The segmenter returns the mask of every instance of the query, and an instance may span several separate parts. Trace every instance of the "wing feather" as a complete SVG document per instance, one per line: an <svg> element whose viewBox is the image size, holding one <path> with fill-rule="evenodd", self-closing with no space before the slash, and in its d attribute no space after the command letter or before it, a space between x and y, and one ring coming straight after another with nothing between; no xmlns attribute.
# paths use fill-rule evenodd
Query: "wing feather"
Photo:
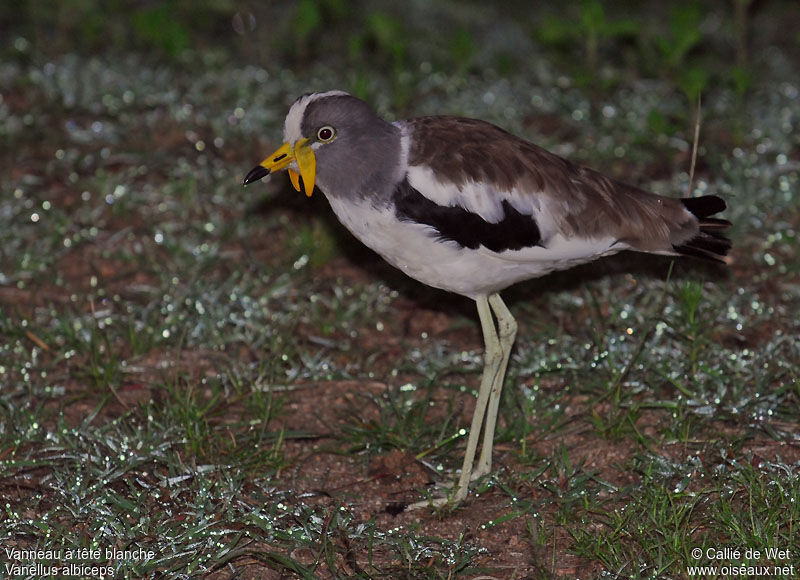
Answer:
<svg viewBox="0 0 800 580"><path fill-rule="evenodd" d="M438 116L418 118L408 121L412 140L409 155L409 182L422 193L438 204L462 207L478 214L488 221L500 221L504 202L508 203L517 211L530 216L537 222L545 245L550 237L558 235L566 239L612 239L633 249L654 252L674 252L674 248L696 237L700 231L698 220L681 200L652 194L571 162L486 122L466 118Z"/></svg>

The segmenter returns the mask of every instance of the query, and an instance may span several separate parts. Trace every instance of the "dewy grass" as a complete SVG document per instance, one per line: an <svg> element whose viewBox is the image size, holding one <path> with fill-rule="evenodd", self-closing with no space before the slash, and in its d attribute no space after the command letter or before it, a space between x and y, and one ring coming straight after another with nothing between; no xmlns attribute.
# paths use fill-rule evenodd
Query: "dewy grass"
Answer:
<svg viewBox="0 0 800 580"><path fill-rule="evenodd" d="M671 79L617 79L590 94L529 44L530 35L496 15L468 24L473 39L501 37L518 59L508 75L490 69L495 56L475 52L470 66L443 67L423 34L407 45L409 63L422 50L426 60L394 79L379 70L342 77L343 66L321 59L293 72L220 62L218 54L184 72L141 57L9 55L0 66L0 138L10 155L0 158L0 514L0 549L112 548L152 552L153 556L110 560L115 577L192 577L272 573L295 577L450 578L491 577L684 578L695 548L781 548L800 554L797 439L800 414L797 166L799 108L795 66L778 45L752 55L759 69L750 94L709 82L693 194L718 193L729 201L736 260L726 273L678 261L667 285L668 262L619 262L535 281L510 293L520 329L504 392L493 473L479 482L468 505L452 514L389 514L383 487L357 486L342 494L298 479L295 473L318 458L350 461L348 469L366 471L373 457L398 450L442 472L455 467L482 359L473 319L415 298L417 290L366 268L354 269L333 228L294 199L280 180L241 190L241 173L278 137L286 103L305 91L358 84L384 114L451 112L484 118L566 155L671 196L687 190L691 110ZM324 435L281 421L304 395L317 405L318 386L350 380L353 396ZM392 109L392 85L414 94L406 111ZM716 46L727 43L722 25L710 33ZM800 564L762 558L757 564ZM430 309L442 318L428 328ZM426 487L408 491L418 500Z"/></svg>
<svg viewBox="0 0 800 580"><path fill-rule="evenodd" d="M238 436L238 455L213 450L214 432L206 431L200 440L184 430L186 414L207 414L214 403L185 399L145 409L146 421L139 421L131 414L94 428L94 413L76 427L69 427L62 416L46 435L31 415L7 406L3 418L12 419L24 441L3 439L2 445L17 445L17 459L2 461L2 473L5 478L44 471L49 474L42 495L25 492L15 498L14 505L6 503L1 538L19 548L49 550L85 548L103 551L117 546L120 538L142 538L134 545L154 556L144 560L111 562L115 575L141 576L157 570L198 572L223 565L230 559L248 552L280 569L312 575L319 566L337 567L333 560L343 553L354 566L378 570L363 557L378 538L380 552L391 551L401 562L399 569L423 569L432 562L455 571L466 566L476 551L473 547L418 536L412 532L381 532L372 523L355 525L348 509L321 511L306 507L270 484L270 470L263 460L255 463L243 455L248 448L246 439ZM192 456L213 454L234 464L205 463L189 466L185 464L187 443ZM311 562L300 562L287 554L306 546L314 555ZM76 541L75 525L90 542ZM250 487L249 501L243 501L244 486ZM211 425L194 417L192 425ZM191 448L192 441L203 445L202 449ZM30 518L31 509L36 509L37 517Z"/></svg>
<svg viewBox="0 0 800 580"><path fill-rule="evenodd" d="M599 507L593 518L598 523L591 531L572 526L576 552L600 560L608 570L628 577L647 578L680 577L686 573L686 565L706 558L692 555L692 550L699 548L704 555L708 549L737 548L743 554L746 548L756 548L763 553L766 546L796 546L795 532L799 513L796 496L798 470L783 464L764 466L767 472L759 474L751 463L740 463L723 459L710 465L700 460L676 466L680 472L685 469L692 482L675 487L673 483L682 474L656 467L657 460L643 460L645 486L620 490L623 494L616 501ZM741 563L747 565L765 564L764 559L742 559ZM713 533L721 523L729 531L723 538Z"/></svg>

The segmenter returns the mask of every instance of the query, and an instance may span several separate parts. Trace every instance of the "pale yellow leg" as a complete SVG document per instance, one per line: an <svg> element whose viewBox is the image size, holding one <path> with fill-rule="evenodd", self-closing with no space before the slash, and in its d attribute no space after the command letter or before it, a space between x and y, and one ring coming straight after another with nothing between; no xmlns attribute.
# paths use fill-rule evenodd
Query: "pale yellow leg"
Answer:
<svg viewBox="0 0 800 580"><path fill-rule="evenodd" d="M514 318L502 300L499 294L492 294L488 299L497 320L498 335L502 358L499 368L495 375L491 390L484 426L484 436L479 461L474 471L471 478L476 479L485 475L491 471L494 434L504 380L511 352L516 336L518 326Z"/></svg>
<svg viewBox="0 0 800 580"><path fill-rule="evenodd" d="M485 344L484 363L484 369L469 433L462 469L454 495L450 498L450 502L454 504L460 503L467 496L469 484L472 479L472 469L482 426L485 420L487 405L490 399L491 392L502 363L503 354L493 319L489 299L485 296L479 296L476 301Z"/></svg>
<svg viewBox="0 0 800 580"><path fill-rule="evenodd" d="M491 468L491 457L495 425L505 372L516 333L517 323L497 293L490 296L477 296L476 302L485 345L484 368L475 408L471 424L461 473L454 494L449 498L438 498L409 505L409 510L429 506L439 507L449 503L455 506L467 497L470 481L489 472ZM477 468L473 473L473 465L482 426L484 431L483 447ZM492 316L492 311L497 319L497 329Z"/></svg>

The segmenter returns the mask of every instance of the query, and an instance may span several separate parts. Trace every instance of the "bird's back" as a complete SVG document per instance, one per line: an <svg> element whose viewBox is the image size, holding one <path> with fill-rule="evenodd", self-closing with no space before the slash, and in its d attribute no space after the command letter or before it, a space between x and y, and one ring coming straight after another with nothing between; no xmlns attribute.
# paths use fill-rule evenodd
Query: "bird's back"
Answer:
<svg viewBox="0 0 800 580"><path fill-rule="evenodd" d="M553 236L591 240L613 237L621 247L648 252L675 254L699 237L706 240L710 235L714 242L702 252L684 252L720 260L731 245L719 232L728 222L707 218L726 207L723 200L714 196L686 200L653 194L574 163L486 122L459 117L433 116L416 118L406 122L412 138L408 158L410 183L424 195L440 205L465 208L489 220L503 214L502 205L507 204L536 222L543 246ZM703 229L712 223L711 234Z"/></svg>

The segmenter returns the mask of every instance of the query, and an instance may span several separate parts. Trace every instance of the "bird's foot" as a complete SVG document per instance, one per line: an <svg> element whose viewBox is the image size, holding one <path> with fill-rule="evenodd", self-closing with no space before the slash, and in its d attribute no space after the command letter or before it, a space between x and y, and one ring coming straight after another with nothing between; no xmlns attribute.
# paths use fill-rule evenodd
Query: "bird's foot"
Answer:
<svg viewBox="0 0 800 580"><path fill-rule="evenodd" d="M441 487L448 490L448 495L441 497L431 498L410 504L406 509L413 510L427 508L432 508L437 509L447 507L454 510L468 495L470 481L474 481L475 477L469 477L469 474L463 475L451 484L441 484Z"/></svg>
<svg viewBox="0 0 800 580"><path fill-rule="evenodd" d="M406 511L410 511L429 508L439 509L448 505L450 501L448 497L440 497L436 498L432 498L416 502L410 504L406 507Z"/></svg>
<svg viewBox="0 0 800 580"><path fill-rule="evenodd" d="M457 501L453 502L452 489L456 482L442 482L437 484L438 492L446 494L441 497L431 497L411 504L406 507L406 510L409 511L428 508L439 509L444 507L451 503L455 506L460 502Z"/></svg>

